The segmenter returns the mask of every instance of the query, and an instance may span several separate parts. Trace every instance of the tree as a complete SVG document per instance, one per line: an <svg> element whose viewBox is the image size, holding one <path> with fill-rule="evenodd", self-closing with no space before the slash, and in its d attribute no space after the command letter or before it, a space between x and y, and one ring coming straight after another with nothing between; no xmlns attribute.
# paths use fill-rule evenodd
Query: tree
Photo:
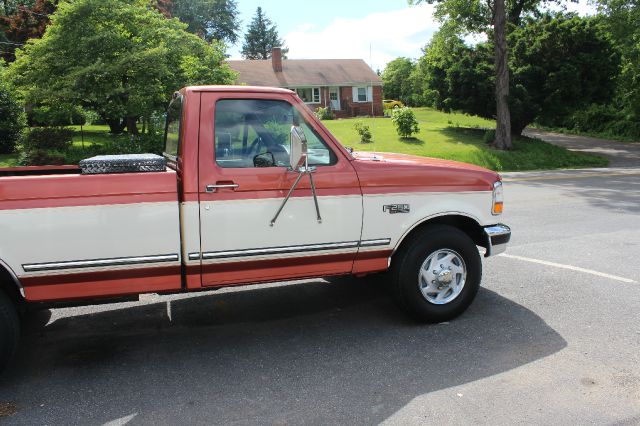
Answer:
<svg viewBox="0 0 640 426"><path fill-rule="evenodd" d="M244 58L249 59L270 59L273 47L282 47L282 58L286 59L287 48L284 48L284 41L279 38L276 26L263 12L261 7L258 7L250 25L245 35L245 40L243 44L241 53Z"/></svg>
<svg viewBox="0 0 640 426"><path fill-rule="evenodd" d="M142 0L76 0L61 3L43 37L31 40L17 52L17 60L9 67L9 76L18 88L27 104L64 105L79 105L100 115L109 125L112 132L119 133L126 127L133 134L137 133L136 119L150 116L153 112L163 110L172 92L188 84L230 84L234 79L234 73L225 65L223 47L219 42L207 43L196 36L185 31L186 25L175 19L167 19Z"/></svg>
<svg viewBox="0 0 640 426"><path fill-rule="evenodd" d="M535 121L548 126L561 127L572 113L591 104L598 104L610 102L615 90L615 78L619 73L619 55L599 18L582 18L570 15L545 15L538 19L527 20L526 25L517 28L509 35L509 41L512 47L512 57L510 63L513 75L511 92L512 122L514 134L520 134L527 125Z"/></svg>
<svg viewBox="0 0 640 426"><path fill-rule="evenodd" d="M385 99L398 99L407 104L411 103L411 96L413 91L411 75L416 65L408 58L400 57L393 60L387 64L381 76L384 84L383 88Z"/></svg>
<svg viewBox="0 0 640 426"><path fill-rule="evenodd" d="M640 4L640 0L599 0L600 9L605 15L605 21L613 39L621 54L621 71L618 81L618 90L617 99L620 104L637 124L640 120Z"/></svg>
<svg viewBox="0 0 640 426"><path fill-rule="evenodd" d="M426 104L445 111L460 110L467 113L491 118L495 116L495 110L496 106L494 88L495 71L492 62L492 53L491 46L486 43L471 47L467 46L461 38L448 27L444 27L435 34L430 42L424 49L424 55L420 59L416 68L417 75L416 80L421 83L422 98Z"/></svg>
<svg viewBox="0 0 640 426"><path fill-rule="evenodd" d="M527 125L535 121L552 126L562 126L567 118L577 110L593 103L607 102L613 95L615 80L610 77L618 74L618 57L598 18L582 18L572 15L546 16L539 19L528 19L508 36L512 49L509 65L512 71L510 86L510 103L513 134L520 134ZM495 112L495 98L491 88L494 76L492 66L492 49L490 43L482 43L470 48L456 35L437 33L425 50L425 55L420 59L418 67L424 70L426 93L436 108L446 110L458 110L490 118Z"/></svg>
<svg viewBox="0 0 640 426"><path fill-rule="evenodd" d="M5 2L4 9L11 13L4 16L0 16L0 28L4 34L4 41L0 36L0 41L2 41L1 57L8 62L15 60L15 49L22 45L29 39L42 37L49 22L49 16L55 12L58 0L36 0L32 2L22 2L18 4L15 2Z"/></svg>
<svg viewBox="0 0 640 426"><path fill-rule="evenodd" d="M187 24L187 31L195 34L207 41L218 40L233 44L237 42L240 23L238 16L237 2L234 0L157 0L155 5L157 9L167 17L174 17Z"/></svg>
<svg viewBox="0 0 640 426"><path fill-rule="evenodd" d="M0 59L0 154L5 154L13 152L23 127L24 127L24 115L22 109L16 100L13 92L5 81L4 75L5 71L3 62Z"/></svg>
<svg viewBox="0 0 640 426"><path fill-rule="evenodd" d="M436 17L453 25L457 25L461 30L472 32L484 32L493 40L495 77L496 121L496 138L493 145L499 149L508 149L512 148L511 135L511 122L509 108L509 73L508 62L507 23L516 26L520 24L521 17L525 14L538 11L539 3L552 2L556 0L476 0L472 1L462 0L407 0L411 3L420 3L425 2L436 5Z"/></svg>

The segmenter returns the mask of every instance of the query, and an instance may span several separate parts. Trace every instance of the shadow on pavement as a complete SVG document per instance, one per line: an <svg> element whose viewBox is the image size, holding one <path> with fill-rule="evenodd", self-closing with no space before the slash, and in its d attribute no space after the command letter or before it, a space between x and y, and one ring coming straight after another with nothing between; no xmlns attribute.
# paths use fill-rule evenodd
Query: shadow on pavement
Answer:
<svg viewBox="0 0 640 426"><path fill-rule="evenodd" d="M21 349L0 386L0 400L15 403L19 412L9 419L14 423L60 424L100 424L121 418L121 422L165 424L194 423L377 423L389 417L419 395L501 373L555 353L566 346L565 340L531 311L484 288L465 315L447 324L421 325L412 322L396 309L383 290L354 279L336 285L317 280L298 284L203 295L170 301L170 321L166 302L58 319L44 328L26 330Z"/></svg>

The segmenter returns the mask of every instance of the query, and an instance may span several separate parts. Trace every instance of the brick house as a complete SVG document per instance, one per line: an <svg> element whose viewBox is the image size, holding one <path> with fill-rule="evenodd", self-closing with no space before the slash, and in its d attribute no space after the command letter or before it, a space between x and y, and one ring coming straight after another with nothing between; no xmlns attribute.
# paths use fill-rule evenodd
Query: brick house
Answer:
<svg viewBox="0 0 640 426"><path fill-rule="evenodd" d="M295 91L311 110L315 110L319 107L330 107L338 118L369 115L379 116L383 114L382 97L382 80L362 59L282 59L280 48L273 48L271 60L228 60L227 62L231 69L239 73L238 82L250 85L287 88Z"/></svg>

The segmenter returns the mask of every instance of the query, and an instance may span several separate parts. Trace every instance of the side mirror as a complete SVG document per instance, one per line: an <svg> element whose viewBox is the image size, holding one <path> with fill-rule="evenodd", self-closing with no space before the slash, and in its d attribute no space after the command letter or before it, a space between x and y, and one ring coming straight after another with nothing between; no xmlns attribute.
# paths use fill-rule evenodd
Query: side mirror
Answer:
<svg viewBox="0 0 640 426"><path fill-rule="evenodd" d="M290 165L292 170L298 170L307 164L307 140L302 128L298 126L292 126L290 134Z"/></svg>

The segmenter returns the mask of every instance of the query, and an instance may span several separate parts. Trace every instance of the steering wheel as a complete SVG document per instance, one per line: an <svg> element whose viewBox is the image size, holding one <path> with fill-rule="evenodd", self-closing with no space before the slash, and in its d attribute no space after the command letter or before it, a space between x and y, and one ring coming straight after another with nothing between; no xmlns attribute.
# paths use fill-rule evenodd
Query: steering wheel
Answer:
<svg viewBox="0 0 640 426"><path fill-rule="evenodd" d="M261 149L265 144L260 137L256 137L252 142L247 152L247 156L257 155L257 154L261 153Z"/></svg>

